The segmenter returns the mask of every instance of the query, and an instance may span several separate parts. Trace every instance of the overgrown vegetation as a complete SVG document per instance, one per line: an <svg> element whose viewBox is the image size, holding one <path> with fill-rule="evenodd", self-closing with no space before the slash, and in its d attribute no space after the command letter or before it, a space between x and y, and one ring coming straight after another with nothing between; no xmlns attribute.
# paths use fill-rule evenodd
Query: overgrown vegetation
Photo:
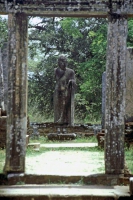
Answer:
<svg viewBox="0 0 133 200"><path fill-rule="evenodd" d="M41 116L45 116L45 118L53 117L53 95L54 87L55 83L53 73L54 70L57 66L57 59L59 54L65 54L68 58L68 67L75 69L77 86L75 102L76 108L76 118L82 120L87 121L89 120L100 119L101 115L101 79L103 71L105 71L106 53L107 23L107 19L67 18L41 18L39 23L37 25L33 25L29 24L30 29L29 34L29 70L32 75L29 78L29 115L34 110L39 112ZM38 62L35 61L37 57Z"/></svg>
<svg viewBox="0 0 133 200"><path fill-rule="evenodd" d="M87 122L101 119L101 104L102 74L105 70L106 66L106 57L107 35L107 19L85 18L62 18L52 17L54 18L40 17L37 18L29 17L29 44L28 67L28 112L31 119L38 122L47 121L53 121L53 94L55 83L53 74L54 70L57 66L57 59L59 54L65 54L68 59L68 67L74 69L76 76L77 88L75 102L75 117L77 121ZM2 47L3 43L7 41L8 36L7 25L7 20L0 17L0 35L2 35L0 42L0 47ZM128 24L129 28L128 33L127 43L131 48L133 45L133 19L129 19Z"/></svg>
<svg viewBox="0 0 133 200"><path fill-rule="evenodd" d="M29 22L29 45L28 68L28 80L29 84L28 95L28 108L29 116L36 121L43 122L50 119L52 122L53 110L53 99L54 83L55 85L53 74L54 68L57 67L57 61L58 55L64 53L68 58L68 67L73 68L76 74L77 87L75 103L76 107L76 115L77 120L85 122L88 121L100 120L101 114L101 79L103 71L105 71L106 61L107 28L107 19L73 18L40 18L40 21L33 24ZM7 20L0 17L0 35L2 36L0 39L0 47L2 48L4 42L7 42L8 35L7 26ZM127 164L133 174L133 148L124 150ZM129 19L128 24L128 36L127 41L128 47L133 47L133 19ZM0 172L2 172L5 160L5 150L0 150ZM80 142L85 142L86 139L80 139ZM48 142L43 138L41 142ZM31 153L35 153L31 148ZM79 140L75 140L75 142L79 142ZM100 151L98 148L94 150ZM87 140L86 142L91 142Z"/></svg>
<svg viewBox="0 0 133 200"><path fill-rule="evenodd" d="M34 72L29 78L29 99L28 104L29 110L29 114L33 116L37 113L41 116L46 120L48 118L53 119L53 99L54 83L53 71L57 66L57 59L59 54L65 54L68 58L68 67L74 69L76 76L77 86L75 102L75 117L77 121L79 120L84 122L92 121L96 121L101 119L101 106L102 74L105 70L106 66L106 57L107 35L107 19L85 18L40 18L40 22L35 25L29 24L29 37L30 41L29 46L29 71ZM127 42L128 46L133 46L133 36L132 32L133 28L133 20L129 18L128 26L129 24L128 37Z"/></svg>

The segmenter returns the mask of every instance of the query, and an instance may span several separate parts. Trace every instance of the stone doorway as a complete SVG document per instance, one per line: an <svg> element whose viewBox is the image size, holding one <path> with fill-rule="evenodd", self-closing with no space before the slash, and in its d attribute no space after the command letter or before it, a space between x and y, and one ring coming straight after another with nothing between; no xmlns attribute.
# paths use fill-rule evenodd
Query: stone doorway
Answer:
<svg viewBox="0 0 133 200"><path fill-rule="evenodd" d="M8 93L7 126L7 136L6 159L5 171L8 173L13 172L25 172L25 149L26 139L27 105L27 31L27 15L42 16L62 16L69 17L67 16L82 17L108 17L108 36L107 59L106 69L107 75L106 84L107 82L106 106L105 116L105 130L106 136L105 141L105 168L106 174L124 174L124 125L125 103L125 80L126 58L126 48L127 26L127 17L133 16L133 5L127 1L117 2L119 1L102 1L99 5L99 1L96 0L92 2L85 1L85 2L54 1L54 7L51 1L45 3L40 0L33 3L26 0L23 3L17 0L0 4L1 14L8 13L9 17L9 44L8 48L9 56L9 83L8 87L9 89Z"/></svg>

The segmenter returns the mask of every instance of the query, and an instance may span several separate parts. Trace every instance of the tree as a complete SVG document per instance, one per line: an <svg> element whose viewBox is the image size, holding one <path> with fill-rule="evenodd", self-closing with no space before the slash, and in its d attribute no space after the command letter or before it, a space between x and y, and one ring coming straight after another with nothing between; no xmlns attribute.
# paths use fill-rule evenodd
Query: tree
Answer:
<svg viewBox="0 0 133 200"><path fill-rule="evenodd" d="M49 113L53 113L52 106L52 98L54 87L54 80L51 74L53 74L53 68L56 67L57 59L57 55L60 53L64 53L68 58L68 64L70 68L74 69L76 73L77 83L76 108L77 113L78 117L88 119L93 117L100 116L101 110L101 80L102 74L105 69L106 40L107 29L106 28L106 20L102 19L62 18L42 18L40 23L36 26L32 27L33 28L30 32L29 39L33 39L30 45L30 55L33 59L36 54L36 50L40 49L39 50L44 57L37 66L36 71L32 77L31 76L30 82L32 89L29 90L29 96L30 104L32 104L31 100L33 96L36 96L37 107L40 112ZM31 91L36 91L36 95L32 95ZM40 84L43 84L43 91L41 88ZM37 98L37 93L38 95L39 98ZM48 79L48 74L50 75ZM44 89L45 87L48 89ZM45 95L45 99L43 98Z"/></svg>

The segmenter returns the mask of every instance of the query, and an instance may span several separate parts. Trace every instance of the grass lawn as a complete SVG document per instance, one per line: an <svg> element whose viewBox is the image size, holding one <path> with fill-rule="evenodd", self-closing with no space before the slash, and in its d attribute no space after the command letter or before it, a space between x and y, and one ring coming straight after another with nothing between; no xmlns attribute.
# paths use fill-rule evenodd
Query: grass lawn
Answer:
<svg viewBox="0 0 133 200"><path fill-rule="evenodd" d="M32 149L33 148L28 148L26 153L26 157L27 167L31 165L33 166L34 161L38 166L40 165L39 160L40 159L42 159L42 162L43 164L44 156L47 156L47 160L51 160L49 156L52 155L52 158L58 157L58 155L63 156L64 153L64 158L66 155L66 162L72 165L74 164L72 162L74 158L71 156L72 154L76 156L80 159L80 157L84 157L82 161L82 159L80 160L83 164L84 166L85 161L84 159L86 159L86 163L87 162L94 165L97 166L97 170L99 173L104 171L104 151L101 149L97 147L89 147L91 148L85 147L81 147L83 148L72 148L68 149L64 148L55 148L57 149L51 148L47 148L49 149L44 148L40 148L40 151L37 152ZM125 148L125 160L129 169L133 175L133 147L129 148L130 149ZM87 138L78 138L74 140L70 141L66 141L66 142L70 143L80 143L93 142L97 142L96 138L94 137L91 137ZM2 173L5 162L5 149L1 149L0 152L0 173ZM61 143L58 141L48 141L47 138L41 136L39 140L30 140L30 142L38 142L42 144L45 143ZM51 163L46 163L46 166L49 167L49 164ZM96 164L96 163L99 163L98 167ZM91 160L95 162L93 163L91 161ZM83 156L87 156L86 158ZM69 159L67 157L68 155ZM77 162L76 159L75 162ZM53 163L50 164L53 165ZM72 152L73 150L73 154Z"/></svg>
<svg viewBox="0 0 133 200"><path fill-rule="evenodd" d="M51 140L48 140L48 138L43 136L40 136L39 139L30 139L30 141L28 142L32 143L37 142L38 144L38 142L42 144L47 143L60 143L64 142L71 143L69 142L74 143L89 143L87 142L92 143L97 143L97 140L95 136L87 137L77 137L77 138L73 140L69 140L63 141L64 140L60 141L56 140L55 141Z"/></svg>

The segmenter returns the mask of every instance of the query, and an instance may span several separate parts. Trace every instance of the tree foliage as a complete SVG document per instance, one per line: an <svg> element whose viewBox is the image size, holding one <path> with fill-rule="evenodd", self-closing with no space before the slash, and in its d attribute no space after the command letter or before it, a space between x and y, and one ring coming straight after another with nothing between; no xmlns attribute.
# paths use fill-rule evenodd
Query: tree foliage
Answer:
<svg viewBox="0 0 133 200"><path fill-rule="evenodd" d="M49 18L39 17L37 22L32 23L31 24L29 20L29 44L28 67L28 102L29 114L32 110L36 111L33 113L40 113L40 116L50 117L53 116L53 95L55 83L54 76L54 70L57 66L57 59L59 54L65 54L68 59L68 67L73 68L76 74L76 79L77 85L75 102L76 110L76 118L87 121L96 119L100 119L101 115L102 79L102 74L105 70L106 66L106 57L107 35L107 19L85 18ZM2 47L3 43L7 41L8 35L7 24L7 20L0 17L0 35L2 36L0 39L0 47ZM128 34L127 43L128 47L133 47L133 19L128 19Z"/></svg>
<svg viewBox="0 0 133 200"><path fill-rule="evenodd" d="M30 29L29 39L33 41L29 45L30 52L29 57L33 59L36 54L37 54L37 50L44 56L39 62L33 76L29 80L29 101L30 105L36 104L38 109L42 114L46 115L46 113L49 115L53 113L53 102L54 80L53 74L55 66L57 68L57 58L59 54L65 54L68 58L68 67L74 69L76 76L77 85L76 98L76 114L77 118L89 120L89 119L96 118L100 117L101 109L101 80L102 74L105 69L106 46L107 30L107 23L105 19L69 18L42 18L40 22L37 26L33 26L29 25L31 30Z"/></svg>

